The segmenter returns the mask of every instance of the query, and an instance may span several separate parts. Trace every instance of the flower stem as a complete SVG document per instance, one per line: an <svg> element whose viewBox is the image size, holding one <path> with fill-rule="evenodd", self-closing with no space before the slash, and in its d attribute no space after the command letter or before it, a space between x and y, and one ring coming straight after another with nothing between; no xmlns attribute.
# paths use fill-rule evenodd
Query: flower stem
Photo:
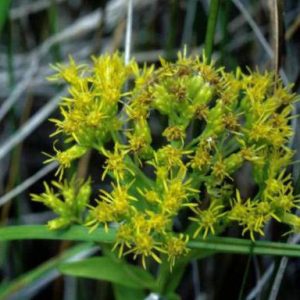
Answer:
<svg viewBox="0 0 300 300"><path fill-rule="evenodd" d="M205 42L205 53L207 60L208 63L210 63L211 59L212 52L215 32L217 20L219 8L220 0L211 0L209 11L208 21L206 33Z"/></svg>

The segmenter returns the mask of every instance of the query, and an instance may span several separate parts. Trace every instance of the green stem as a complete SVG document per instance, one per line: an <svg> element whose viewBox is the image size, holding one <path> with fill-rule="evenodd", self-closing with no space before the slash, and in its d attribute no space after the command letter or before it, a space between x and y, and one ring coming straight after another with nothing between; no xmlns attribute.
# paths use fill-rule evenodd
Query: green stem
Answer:
<svg viewBox="0 0 300 300"><path fill-rule="evenodd" d="M57 5L54 0L51 0L51 4L48 10L49 25L50 31L50 35L53 35L57 33L58 31L58 16ZM61 59L61 52L59 44L56 44L51 50L53 55L53 59L56 61L60 61Z"/></svg>
<svg viewBox="0 0 300 300"><path fill-rule="evenodd" d="M208 21L206 33L205 42L205 53L207 60L208 63L210 63L211 59L212 52L214 40L215 31L217 22L220 0L211 0L211 4L210 4Z"/></svg>
<svg viewBox="0 0 300 300"><path fill-rule="evenodd" d="M221 5L220 14L220 19L222 35L221 46L221 54L222 64L224 64L228 63L228 60L229 54L227 50L227 46L229 42L229 34L228 27L229 15L230 11L231 1L222 1Z"/></svg>
<svg viewBox="0 0 300 300"><path fill-rule="evenodd" d="M179 1L173 0L174 1L170 1L170 10L169 25L168 36L166 42L166 53L168 58L171 59L174 55L174 49L176 42L176 37L178 26L178 19L179 5Z"/></svg>

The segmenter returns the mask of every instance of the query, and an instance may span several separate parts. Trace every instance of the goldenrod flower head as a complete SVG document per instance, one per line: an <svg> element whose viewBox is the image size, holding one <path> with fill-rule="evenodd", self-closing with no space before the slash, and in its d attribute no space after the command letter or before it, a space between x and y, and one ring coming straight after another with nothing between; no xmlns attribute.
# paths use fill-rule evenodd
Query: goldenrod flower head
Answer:
<svg viewBox="0 0 300 300"><path fill-rule="evenodd" d="M171 223L172 225L172 221L171 219L168 215L161 213L160 214L152 211L147 211L149 227L149 229L160 234L165 234L167 230L169 230Z"/></svg>
<svg viewBox="0 0 300 300"><path fill-rule="evenodd" d="M89 228L90 226L90 231L92 231L96 229L99 225L103 225L106 231L108 231L108 227L110 223L114 221L116 219L115 215L115 211L113 205L109 203L105 202L97 201L97 205L95 206L90 207L90 219L86 224Z"/></svg>
<svg viewBox="0 0 300 300"><path fill-rule="evenodd" d="M138 190L141 196L142 195L149 203L158 204L156 203L161 203L161 201L160 197L156 191L152 190L145 189L143 192L142 190L138 188Z"/></svg>
<svg viewBox="0 0 300 300"><path fill-rule="evenodd" d="M120 216L122 216L129 212L131 208L130 203L130 201L137 201L137 200L134 196L130 195L128 191L130 187L130 185L123 185L121 186L118 182L117 185L112 184L113 188L112 192L110 193L104 190L101 190L101 195L100 197L103 202L106 202L110 204L113 210L114 215L115 217Z"/></svg>
<svg viewBox="0 0 300 300"><path fill-rule="evenodd" d="M57 80L62 79L67 82L71 84L73 84L78 83L78 79L83 75L85 70L86 70L86 66L84 65L77 65L75 61L72 56L69 56L69 65L66 66L61 64L52 65L52 68L57 71L57 74L56 74L47 78L50 80Z"/></svg>
<svg viewBox="0 0 300 300"><path fill-rule="evenodd" d="M142 264L145 269L146 267L146 258L150 256L151 257L156 261L156 262L161 263L161 259L159 257L156 253L158 251L162 252L162 249L158 246L160 246L160 243L155 241L152 236L146 233L141 233L143 234L137 234L134 238L133 240L134 246L125 254L134 253L134 258L135 260L138 255L140 255L142 259Z"/></svg>
<svg viewBox="0 0 300 300"><path fill-rule="evenodd" d="M91 193L91 184L90 180L84 182L81 180L76 180L74 176L69 183L68 181L61 182L57 182L53 181L52 183L53 189L46 183L44 183L45 192L39 195L32 194L32 200L40 202L52 209L58 216L56 219L49 221L48 225L50 229L57 229L62 228L74 223L82 223L84 220L84 213L87 205L90 199Z"/></svg>
<svg viewBox="0 0 300 300"><path fill-rule="evenodd" d="M172 268L175 264L175 259L186 254L190 251L187 247L187 243L189 239L189 235L180 234L177 236L171 236L167 238L166 246L166 252L168 256L168 261L170 262L170 266L171 270Z"/></svg>
<svg viewBox="0 0 300 300"><path fill-rule="evenodd" d="M196 217L191 217L190 220L194 221L197 223L198 227L193 236L193 238L197 237L200 233L201 232L203 232L203 238L206 238L210 232L213 236L215 234L216 228L219 224L220 219L226 214L223 211L223 206L219 205L214 202L212 202L208 209L204 210L194 207L191 208L196 215Z"/></svg>
<svg viewBox="0 0 300 300"><path fill-rule="evenodd" d="M185 138L185 132L182 127L176 126L169 126L164 130L163 134L169 142L179 140L183 143Z"/></svg>
<svg viewBox="0 0 300 300"><path fill-rule="evenodd" d="M112 172L117 181L123 180L126 172L127 171L131 173L132 172L129 167L127 167L125 162L124 159L126 155L127 151L122 147L118 144L115 144L114 151L115 152L112 152L108 151L103 148L101 150L103 154L106 158L104 170L103 174L101 179L104 180L105 177L108 172Z"/></svg>
<svg viewBox="0 0 300 300"><path fill-rule="evenodd" d="M293 209L299 206L299 197L294 195L292 179L287 170L294 153L289 147L288 142L293 133L291 125L291 114L296 97L272 73L244 72L239 68L233 72L228 72L206 61L205 57L188 58L185 50L174 63L162 59L159 67L145 65L141 67L133 60L126 66L122 56L117 53L93 57L91 66L77 64L72 57L68 66L58 65L53 68L58 72L50 79L67 82L70 94L61 100L60 107L61 117L52 120L56 128L52 136L60 137L66 146L62 150L54 143L54 153L47 161L58 161L58 182L51 187L45 183L45 192L39 196L33 196L34 200L41 201L60 216L48 224L53 230L77 222L94 229L101 225L108 231L112 225L118 229L114 249L118 249L119 256L132 254L134 258L141 256L144 268L149 256L160 264L162 257L167 257L172 268L176 259L188 252L187 243L189 239L219 234L234 223L242 228L242 234L248 234L252 240L264 233L264 225L272 219L289 224L295 231L300 229L300 219L293 215ZM98 197L87 203L91 190L91 184L61 183L64 169L70 167L75 160L83 156L89 150L96 150L104 164L99 166L103 186ZM256 185L258 192L250 197L244 197L237 179L239 170L245 166L251 168L251 184Z"/></svg>
<svg viewBox="0 0 300 300"><path fill-rule="evenodd" d="M87 148L77 145L75 145L70 148L64 151L57 150L54 145L54 149L56 152L55 156L54 156L47 154L46 155L50 157L49 159L45 161L46 163L54 161L56 161L59 163L59 167L56 173L57 176L58 174L60 179L63 177L64 169L68 168L71 166L71 162L76 159L81 157L82 156L87 152Z"/></svg>

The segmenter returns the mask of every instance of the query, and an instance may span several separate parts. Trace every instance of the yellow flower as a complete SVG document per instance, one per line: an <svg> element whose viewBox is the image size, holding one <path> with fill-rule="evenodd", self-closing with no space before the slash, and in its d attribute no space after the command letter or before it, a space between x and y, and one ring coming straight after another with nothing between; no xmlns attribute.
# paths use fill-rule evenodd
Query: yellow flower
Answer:
<svg viewBox="0 0 300 300"><path fill-rule="evenodd" d="M164 131L162 135L166 137L166 138L169 142L177 140L180 140L183 144L184 142L185 137L185 133L183 129L184 128L182 128L178 126L168 126Z"/></svg>
<svg viewBox="0 0 300 300"><path fill-rule="evenodd" d="M121 224L118 229L116 237L116 241L112 250L114 251L115 249L119 247L118 256L120 257L122 256L124 252L124 248L130 248L133 241L133 229L131 225L132 224Z"/></svg>
<svg viewBox="0 0 300 300"><path fill-rule="evenodd" d="M181 178L174 178L167 181L163 181L163 185L164 189L163 196L162 200L160 204L160 208L162 212L172 215L176 215L181 208L188 206L193 206L193 204L186 203L189 198L193 195L196 195L199 191L191 187L191 180L185 181Z"/></svg>
<svg viewBox="0 0 300 300"><path fill-rule="evenodd" d="M108 224L116 220L115 213L113 205L109 204L110 203L100 201L96 201L97 205L95 206L89 206L90 210L90 219L86 224L86 226L90 227L90 231L91 231L95 230L101 223L104 227L106 232L108 231Z"/></svg>
<svg viewBox="0 0 300 300"><path fill-rule="evenodd" d="M140 255L142 260L142 265L146 270L146 258L150 256L151 257L156 261L156 262L161 263L161 259L159 257L156 253L157 252L164 252L162 248L160 247L162 243L156 242L155 242L152 236L146 233L142 233L136 235L133 240L134 246L124 254L126 255L132 253L134 254L134 259L136 259L138 255Z"/></svg>
<svg viewBox="0 0 300 300"><path fill-rule="evenodd" d="M117 185L112 184L113 189L111 193L108 193L108 192L104 190L100 190L101 194L100 199L101 197L101 200L106 202L110 204L112 207L115 217L119 216L123 216L129 213L132 207L130 202L133 201L137 201L137 199L133 196L129 194L129 189L133 182L131 184L127 185L123 185L121 186L118 182Z"/></svg>
<svg viewBox="0 0 300 300"><path fill-rule="evenodd" d="M54 144L54 149L56 153L54 156L53 156L46 153L44 154L51 158L45 161L45 163L50 163L48 162L56 161L60 164L58 168L55 175L59 175L59 180L61 180L63 176L64 170L65 169L70 167L72 161L79 158L84 155L87 151L87 148L82 146L76 145L75 145L64 151L61 151L57 149Z"/></svg>
<svg viewBox="0 0 300 300"><path fill-rule="evenodd" d="M86 71L87 67L88 66L82 65L76 65L76 64L72 56L69 56L69 65L67 66L57 63L56 65L52 65L52 67L56 72L57 70L57 74L48 77L49 80L53 80L53 81L57 80L62 79L69 83L73 85L77 85L79 76L83 75L84 71Z"/></svg>
<svg viewBox="0 0 300 300"><path fill-rule="evenodd" d="M205 239L210 232L213 236L216 233L215 228L219 223L221 218L226 214L223 210L225 206L212 202L208 209L204 210L198 209L200 208L191 207L192 211L196 214L196 217L191 217L189 218L190 220L195 222L198 226L198 227L193 236L193 238L195 238L201 233L199 232L203 232L203 238Z"/></svg>
<svg viewBox="0 0 300 300"><path fill-rule="evenodd" d="M108 151L103 148L101 149L102 155L103 153L106 157L104 171L101 178L103 180L108 172L111 172L118 182L121 180L123 180L125 175L126 171L130 173L130 174L134 176L134 172L126 165L125 160L125 156L128 152L128 150L124 150L119 144L115 144L114 148L114 152L112 152Z"/></svg>
<svg viewBox="0 0 300 300"><path fill-rule="evenodd" d="M48 222L48 227L51 229L57 229L65 227L75 223L83 223L84 219L84 213L90 199L91 193L91 184L89 179L85 183L81 180L76 180L74 176L69 182L65 181L61 182L52 181L52 189L48 184L44 182L44 186L45 190L42 194L38 195L34 194L31 195L33 201L41 202L45 205L53 210L58 216L57 218Z"/></svg>
<svg viewBox="0 0 300 300"><path fill-rule="evenodd" d="M160 253L165 253L172 268L177 258L187 253L188 238L218 234L235 222L253 241L256 235L264 235L264 225L271 219L286 223L298 230L300 222L291 212L299 206L299 197L294 195L292 179L285 170L291 163L294 152L288 147L288 141L293 133L291 123L293 107L296 97L271 73L249 72L245 75L239 67L232 73L208 63L205 58L187 58L185 49L174 63L161 59L161 66L140 66L133 60L126 66L123 57L117 53L92 58L92 66L77 65L71 57L68 66L58 65L54 68L59 72L51 79L67 81L70 93L59 104L61 117L53 120L56 128L52 136L59 136L68 147L65 151L57 149L54 142L54 154L47 161L59 161L58 175L61 181L65 169L89 150L95 149L104 160L101 179L109 184L101 187L100 199L87 204L91 189L90 185L76 186L62 182L53 183L53 188L45 184L45 192L39 196L33 196L34 200L42 202L59 215L48 224L53 230L72 223L85 223L92 230L102 225L107 232L110 225L115 225L117 233L114 249L118 248L119 256L131 253L136 259L139 255L145 268L147 257L161 263ZM252 181L257 187L257 193L244 200L240 196L237 170L247 165L252 171ZM174 234L174 219L182 220L185 226L194 228L193 235ZM203 199L203 207L198 204L200 194ZM192 210L192 216L186 213L187 206ZM162 119L161 127L156 125Z"/></svg>
<svg viewBox="0 0 300 300"><path fill-rule="evenodd" d="M151 211L147 211L146 213L148 217L149 229L160 234L166 234L166 231L170 229L170 225L172 224L172 219L170 218L166 215L165 214Z"/></svg>
<svg viewBox="0 0 300 300"><path fill-rule="evenodd" d="M174 265L175 265L175 261L178 257L186 255L189 251L187 247L187 243L189 239L189 235L180 234L177 236L172 236L168 237L166 242L165 249L168 256L168 260L170 263L170 267L171 271Z"/></svg>

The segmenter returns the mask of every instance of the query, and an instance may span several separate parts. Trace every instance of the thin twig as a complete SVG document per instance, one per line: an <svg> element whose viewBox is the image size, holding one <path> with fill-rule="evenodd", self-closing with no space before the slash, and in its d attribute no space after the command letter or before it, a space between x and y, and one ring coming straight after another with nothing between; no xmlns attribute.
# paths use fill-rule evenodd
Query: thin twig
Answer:
<svg viewBox="0 0 300 300"><path fill-rule="evenodd" d="M241 12L251 28L254 31L255 35L265 51L266 51L267 55L272 59L274 56L273 50L272 49L268 42L262 33L260 29L254 20L245 7L240 1L241 0L232 0L232 1L235 5ZM280 69L280 75L284 84L287 85L289 81L286 74L283 69Z"/></svg>
<svg viewBox="0 0 300 300"><path fill-rule="evenodd" d="M25 91L29 85L32 79L38 68L38 61L36 57L35 52L31 57L31 62L29 67L27 71L26 71L22 80L13 90L9 97L3 103L0 108L0 122L14 104L21 96Z"/></svg>
<svg viewBox="0 0 300 300"><path fill-rule="evenodd" d="M245 299L247 300L251 300L257 297L258 294L261 293L263 288L271 277L273 273L275 264L273 262L264 273L263 276L261 276L260 280L257 282L255 286L250 292Z"/></svg>
<svg viewBox="0 0 300 300"><path fill-rule="evenodd" d="M183 29L181 45L183 46L186 45L190 45L192 37L193 29L193 25L195 20L197 4L197 0L188 0L187 6L187 10L184 25L184 29Z"/></svg>
<svg viewBox="0 0 300 300"><path fill-rule="evenodd" d="M39 62L46 53L55 45L59 43L86 33L96 28L97 25L102 15L100 10L98 10L84 17L83 17L61 32L51 37L42 44L37 50L32 53L31 58L31 63L29 68L27 72L25 73L23 78L18 85L17 85L12 93L2 105L0 108L0 121L1 121L15 102L19 100L21 96L26 90L38 68Z"/></svg>
<svg viewBox="0 0 300 300"><path fill-rule="evenodd" d="M254 32L257 38L268 55L271 59L274 57L274 53L266 39L259 28L256 23L243 4L238 0L232 0L232 1L241 12ZM286 74L282 68L280 68L279 72L282 80L285 86L286 85L287 86L289 82L288 78ZM297 126L297 120L295 117L292 121L292 123L293 131L296 132ZM290 148L293 145L294 141L294 135L290 138L289 144ZM293 110L292 115L295 115L297 111L296 106L295 104Z"/></svg>
<svg viewBox="0 0 300 300"><path fill-rule="evenodd" d="M133 9L133 5L132 0L126 0L128 1L127 14L126 30L125 45L125 63L127 66L128 62L129 64L131 51L132 35L132 21Z"/></svg>
<svg viewBox="0 0 300 300"><path fill-rule="evenodd" d="M235 5L241 12L251 28L254 32L258 40L270 58L274 57L273 56L273 52L270 46L254 20L245 7L239 0L232 0L232 1Z"/></svg>
<svg viewBox="0 0 300 300"><path fill-rule="evenodd" d="M11 20L15 20L26 16L30 14L36 13L46 9L51 6L51 1L47 0L40 0L42 1L37 1L33 2L20 6L16 7L11 9L9 13L9 17ZM67 0L51 0L54 1L58 4L65 2Z"/></svg>
<svg viewBox="0 0 300 300"><path fill-rule="evenodd" d="M57 105L63 96L67 95L67 91L66 87L63 91L58 94L53 98L43 107L29 120L13 135L4 142L0 148L0 160L4 158L9 152L15 146L22 141L28 136L56 109Z"/></svg>
<svg viewBox="0 0 300 300"><path fill-rule="evenodd" d="M0 207L23 192L39 180L55 169L58 166L57 162L52 162L41 169L32 176L28 178L19 185L4 195L5 196L0 197Z"/></svg>
<svg viewBox="0 0 300 300"><path fill-rule="evenodd" d="M30 66L23 78L6 101L2 105L0 108L0 122L16 101L18 101L27 88L31 80L38 68L39 63L42 58L54 45L74 38L78 38L78 36L83 35L97 28L103 16L102 10L98 9L74 22L74 23L59 33L54 35L44 42L37 50L33 52L30 61ZM124 16L124 9L126 8L127 0L117 1L115 0L110 2L107 8L106 20L105 23L108 28L113 28L119 19ZM143 7L146 5L152 4L153 5L156 1L144 0L135 0L134 4ZM129 19L132 23L132 18L133 0L130 0L129 4L130 4L129 10L131 15ZM129 31L129 37L131 40L131 31ZM119 18L115 18L118 14ZM129 56L130 54L130 48L129 50Z"/></svg>
<svg viewBox="0 0 300 300"><path fill-rule="evenodd" d="M278 294L282 281L288 262L288 258L286 257L282 257L280 263L277 273L272 286L270 294L268 300L276 300L278 295ZM289 237L288 242L288 243L293 244L295 244L299 242L300 240L300 235L296 235Z"/></svg>
<svg viewBox="0 0 300 300"><path fill-rule="evenodd" d="M32 283L30 285L26 285L24 288L10 296L9 300L16 300L28 298L32 298L39 291L44 287L54 280L60 276L61 276L61 274L56 268L51 270L50 270L45 274L41 277L40 277ZM71 262L79 261L85 258L89 257L93 255L98 251L100 247L96 246L89 249L83 251L67 259L63 260L64 263Z"/></svg>
<svg viewBox="0 0 300 300"><path fill-rule="evenodd" d="M191 264L192 266L192 276L193 288L196 300L197 299L198 299L201 293L200 287L200 283L199 272L198 264L197 260L193 260Z"/></svg>
<svg viewBox="0 0 300 300"><path fill-rule="evenodd" d="M273 50L274 55L273 60L273 67L276 75L277 74L278 74L281 62L281 54L283 39L283 4L281 0L269 0L270 22L270 27L272 28L271 43Z"/></svg>

